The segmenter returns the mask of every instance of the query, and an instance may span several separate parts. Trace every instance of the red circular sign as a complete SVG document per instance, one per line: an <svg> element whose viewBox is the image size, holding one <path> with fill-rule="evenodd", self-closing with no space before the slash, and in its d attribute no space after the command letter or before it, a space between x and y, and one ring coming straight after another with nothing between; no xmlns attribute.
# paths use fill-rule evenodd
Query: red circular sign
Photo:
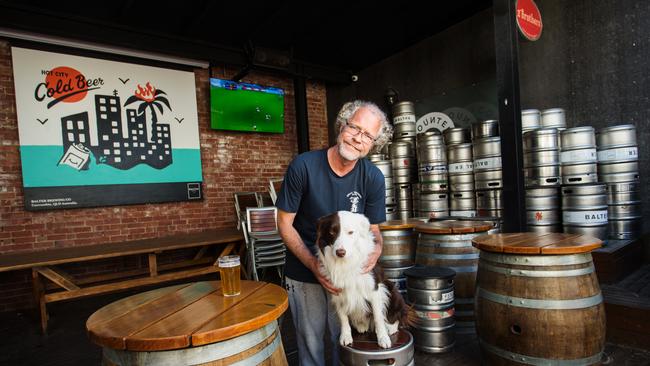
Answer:
<svg viewBox="0 0 650 366"><path fill-rule="evenodd" d="M518 27L520 31L528 40L535 41L540 38L543 26L541 15L537 6L533 0L516 0L516 18Z"/></svg>

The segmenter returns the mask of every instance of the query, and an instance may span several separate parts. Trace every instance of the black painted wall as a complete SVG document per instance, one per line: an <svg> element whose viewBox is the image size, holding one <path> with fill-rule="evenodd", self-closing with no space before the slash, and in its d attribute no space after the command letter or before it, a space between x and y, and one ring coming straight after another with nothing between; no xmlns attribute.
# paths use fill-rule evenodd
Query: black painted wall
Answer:
<svg viewBox="0 0 650 366"><path fill-rule="evenodd" d="M567 127L592 126L597 130L608 126L622 124L634 124L637 129L637 140L639 145L641 188L644 222L650 223L650 164L650 3L646 0L542 0L536 2L542 15L544 29L541 38L537 42L519 41L521 107L541 109L559 107L566 109ZM650 233L650 225L645 224L644 231Z"/></svg>
<svg viewBox="0 0 650 366"><path fill-rule="evenodd" d="M408 100L416 103L416 113L418 113L418 105L427 104L431 105L445 103L444 96L450 96L449 108L469 94L480 94L484 100L486 94L492 94L496 105L496 92L494 84L496 73L494 46L494 30L491 7L429 38L358 73L358 81L344 87L328 86L327 91L328 121L335 121L336 114L344 102L354 99L362 99L372 101L383 107L386 112L390 112L384 96L388 86L398 90L400 100Z"/></svg>

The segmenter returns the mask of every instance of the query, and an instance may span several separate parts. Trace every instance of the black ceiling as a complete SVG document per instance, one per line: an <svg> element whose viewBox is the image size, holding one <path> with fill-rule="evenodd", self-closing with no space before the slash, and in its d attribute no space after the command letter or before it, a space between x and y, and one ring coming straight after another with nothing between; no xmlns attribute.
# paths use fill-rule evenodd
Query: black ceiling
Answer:
<svg viewBox="0 0 650 366"><path fill-rule="evenodd" d="M387 4L370 1L229 1L192 0L178 1L145 1L125 0L91 1L0 0L0 27L158 52L222 63L244 64L256 50L266 50L267 54L282 59L290 59L292 63L320 65L330 69L356 72L491 6L492 0L462 0L424 3L409 1L397 1Z"/></svg>

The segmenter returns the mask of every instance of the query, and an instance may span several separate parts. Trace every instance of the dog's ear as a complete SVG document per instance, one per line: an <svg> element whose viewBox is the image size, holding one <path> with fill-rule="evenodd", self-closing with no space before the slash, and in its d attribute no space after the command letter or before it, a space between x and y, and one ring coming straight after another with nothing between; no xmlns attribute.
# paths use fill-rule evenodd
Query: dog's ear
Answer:
<svg viewBox="0 0 650 366"><path fill-rule="evenodd" d="M340 228L339 214L335 213L322 217L318 220L316 244L321 252L322 253L324 247L330 245L334 243L339 234Z"/></svg>

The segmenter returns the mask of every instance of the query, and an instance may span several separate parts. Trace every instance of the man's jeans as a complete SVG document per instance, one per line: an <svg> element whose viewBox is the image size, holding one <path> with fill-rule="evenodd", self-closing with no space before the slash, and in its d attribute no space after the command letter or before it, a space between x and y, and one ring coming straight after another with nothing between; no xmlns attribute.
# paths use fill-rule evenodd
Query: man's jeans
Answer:
<svg viewBox="0 0 650 366"><path fill-rule="evenodd" d="M287 277L285 286L288 292L290 308L295 329L299 354L300 366L325 366L325 330L327 326L332 344L332 365L338 365L338 340L340 332L339 320L329 300L331 295L320 284L296 281Z"/></svg>

